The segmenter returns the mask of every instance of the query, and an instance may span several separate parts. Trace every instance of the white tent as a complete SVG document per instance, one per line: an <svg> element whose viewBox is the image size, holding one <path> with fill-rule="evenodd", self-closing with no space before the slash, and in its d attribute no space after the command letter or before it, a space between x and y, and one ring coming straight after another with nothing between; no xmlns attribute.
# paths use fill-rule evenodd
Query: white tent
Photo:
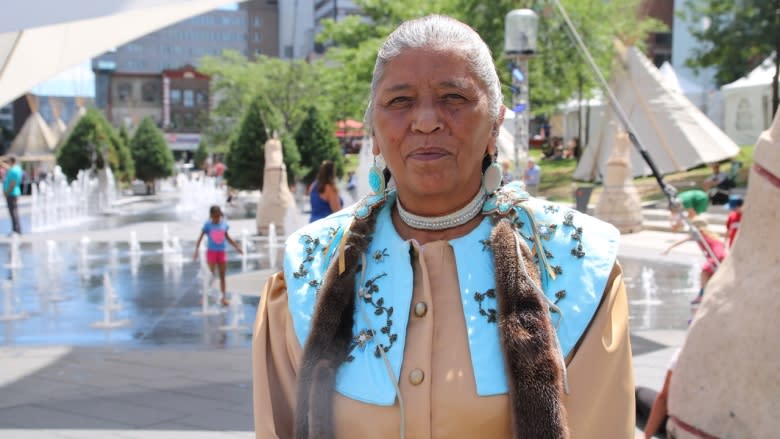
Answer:
<svg viewBox="0 0 780 439"><path fill-rule="evenodd" d="M760 133L770 126L773 118L772 105L772 83L775 72L774 55L771 55L746 76L732 83L724 85L721 89L724 105L724 130L737 144L753 144Z"/></svg>
<svg viewBox="0 0 780 439"><path fill-rule="evenodd" d="M36 110L28 118L11 144L6 154L15 156L22 161L31 161L54 160L53 149L56 143L56 138L41 115Z"/></svg>
<svg viewBox="0 0 780 439"><path fill-rule="evenodd" d="M739 151L739 147L682 94L674 90L664 81L656 67L636 48L623 49L623 61L612 77L612 89L623 110L633 126L635 133L649 153L659 171L663 174L683 171L703 164L733 158ZM610 107L598 127L592 129L589 141L574 175L575 179L588 181L599 180L604 171L616 137L616 131L620 128L618 120ZM634 176L650 175L651 171L635 148L631 151L631 160Z"/></svg>
<svg viewBox="0 0 780 439"><path fill-rule="evenodd" d="M659 69L659 73L669 87L678 92L683 94L695 105L701 109L704 104L704 95L706 92L705 88L682 76L678 75L671 64L666 60Z"/></svg>
<svg viewBox="0 0 780 439"><path fill-rule="evenodd" d="M0 106L4 105L46 79L79 63L112 48L186 18L197 15L228 3L235 3L241 0L23 0L3 8L0 18Z"/></svg>

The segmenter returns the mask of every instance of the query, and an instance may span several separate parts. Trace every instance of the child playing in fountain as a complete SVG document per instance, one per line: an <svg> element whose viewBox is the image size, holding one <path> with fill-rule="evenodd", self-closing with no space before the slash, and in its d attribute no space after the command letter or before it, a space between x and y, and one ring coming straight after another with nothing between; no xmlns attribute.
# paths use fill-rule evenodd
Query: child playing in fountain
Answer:
<svg viewBox="0 0 780 439"><path fill-rule="evenodd" d="M216 267L218 270L220 281L221 304L226 307L229 303L226 297L226 283L225 279L226 263L226 251L227 243L230 243L239 253L243 253L240 246L229 236L228 232L229 226L219 206L215 205L210 207L210 220L205 223L196 244L193 259L197 261L201 242L205 234L207 237L207 262L209 269L213 275Z"/></svg>
<svg viewBox="0 0 780 439"><path fill-rule="evenodd" d="M723 242L717 234L710 230L708 221L701 216L697 216L691 222L691 226L696 228L709 248L712 250L712 254L717 258L718 262L716 263L702 243L698 242L697 243L707 259L701 269L700 280L700 289L698 294L695 299L690 303L697 304L701 302L705 287L717 268L719 264L726 257L726 250ZM662 254L666 255L674 248L688 241L694 240L693 236L689 236L670 245Z"/></svg>

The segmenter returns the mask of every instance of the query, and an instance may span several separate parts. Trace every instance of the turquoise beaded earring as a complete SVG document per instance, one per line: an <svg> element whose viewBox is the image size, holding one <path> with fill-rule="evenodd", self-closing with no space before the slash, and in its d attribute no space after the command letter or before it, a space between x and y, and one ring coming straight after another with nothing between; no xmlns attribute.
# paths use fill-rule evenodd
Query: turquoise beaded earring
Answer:
<svg viewBox="0 0 780 439"><path fill-rule="evenodd" d="M386 183L383 171L377 164L377 157L379 156L374 156L373 164L368 173L369 186L374 195L378 195L384 193L386 187Z"/></svg>

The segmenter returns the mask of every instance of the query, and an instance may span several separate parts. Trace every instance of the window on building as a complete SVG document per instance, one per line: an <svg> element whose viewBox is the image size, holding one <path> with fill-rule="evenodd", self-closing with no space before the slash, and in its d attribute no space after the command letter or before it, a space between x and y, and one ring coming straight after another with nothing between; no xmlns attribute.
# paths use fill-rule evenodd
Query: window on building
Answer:
<svg viewBox="0 0 780 439"><path fill-rule="evenodd" d="M171 89L170 94L170 101L171 105L181 105L182 97L182 95L181 90L177 89Z"/></svg>
<svg viewBox="0 0 780 439"><path fill-rule="evenodd" d="M117 85L117 97L120 102L130 102L132 95L132 83L128 82L122 82Z"/></svg>
<svg viewBox="0 0 780 439"><path fill-rule="evenodd" d="M191 129L195 127L193 113L189 112L185 112L183 116L182 125L184 129Z"/></svg>
<svg viewBox="0 0 780 439"><path fill-rule="evenodd" d="M262 55L262 49L260 48L255 48L254 51L254 55L257 56Z"/></svg>
<svg viewBox="0 0 780 439"><path fill-rule="evenodd" d="M144 67L144 62L143 60L139 60L135 59L137 60L128 60L127 63L128 70L133 71L142 70Z"/></svg>
<svg viewBox="0 0 780 439"><path fill-rule="evenodd" d="M194 105L194 94L193 90L184 90L183 95L183 103L184 107L193 107Z"/></svg>
<svg viewBox="0 0 780 439"><path fill-rule="evenodd" d="M254 27L258 27L262 26L262 17L258 16L254 16L253 19L253 25Z"/></svg>
<svg viewBox="0 0 780 439"><path fill-rule="evenodd" d="M262 36L260 32L254 32L253 35L253 42L261 42L262 40Z"/></svg>
<svg viewBox="0 0 780 439"><path fill-rule="evenodd" d="M656 46L667 48L671 48L672 44L672 36L670 32L663 32L659 33L655 33L654 37L655 45Z"/></svg>
<svg viewBox="0 0 780 439"><path fill-rule="evenodd" d="M653 63L656 67L660 67L663 63L667 61L671 62L671 54L665 53L657 53L653 55Z"/></svg>
<svg viewBox="0 0 780 439"><path fill-rule="evenodd" d="M208 96L206 92L201 90L195 92L195 102L197 106L203 106L207 105L208 101Z"/></svg>
<svg viewBox="0 0 780 439"><path fill-rule="evenodd" d="M171 122L171 126L173 130L177 131L181 129L183 125L183 121L182 114L180 113L175 113L172 115Z"/></svg>
<svg viewBox="0 0 780 439"><path fill-rule="evenodd" d="M152 103L157 102L160 91L159 93L159 88L157 82L145 82L142 87L142 98L143 102Z"/></svg>

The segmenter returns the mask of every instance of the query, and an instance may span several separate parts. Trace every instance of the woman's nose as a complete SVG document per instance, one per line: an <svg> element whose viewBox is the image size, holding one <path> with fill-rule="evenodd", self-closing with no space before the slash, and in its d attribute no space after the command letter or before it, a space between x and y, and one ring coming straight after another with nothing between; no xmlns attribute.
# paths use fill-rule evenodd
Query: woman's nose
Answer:
<svg viewBox="0 0 780 439"><path fill-rule="evenodd" d="M436 107L433 101L426 99L421 99L414 108L413 117L411 128L414 131L425 134L429 134L435 132L443 127L442 120Z"/></svg>

